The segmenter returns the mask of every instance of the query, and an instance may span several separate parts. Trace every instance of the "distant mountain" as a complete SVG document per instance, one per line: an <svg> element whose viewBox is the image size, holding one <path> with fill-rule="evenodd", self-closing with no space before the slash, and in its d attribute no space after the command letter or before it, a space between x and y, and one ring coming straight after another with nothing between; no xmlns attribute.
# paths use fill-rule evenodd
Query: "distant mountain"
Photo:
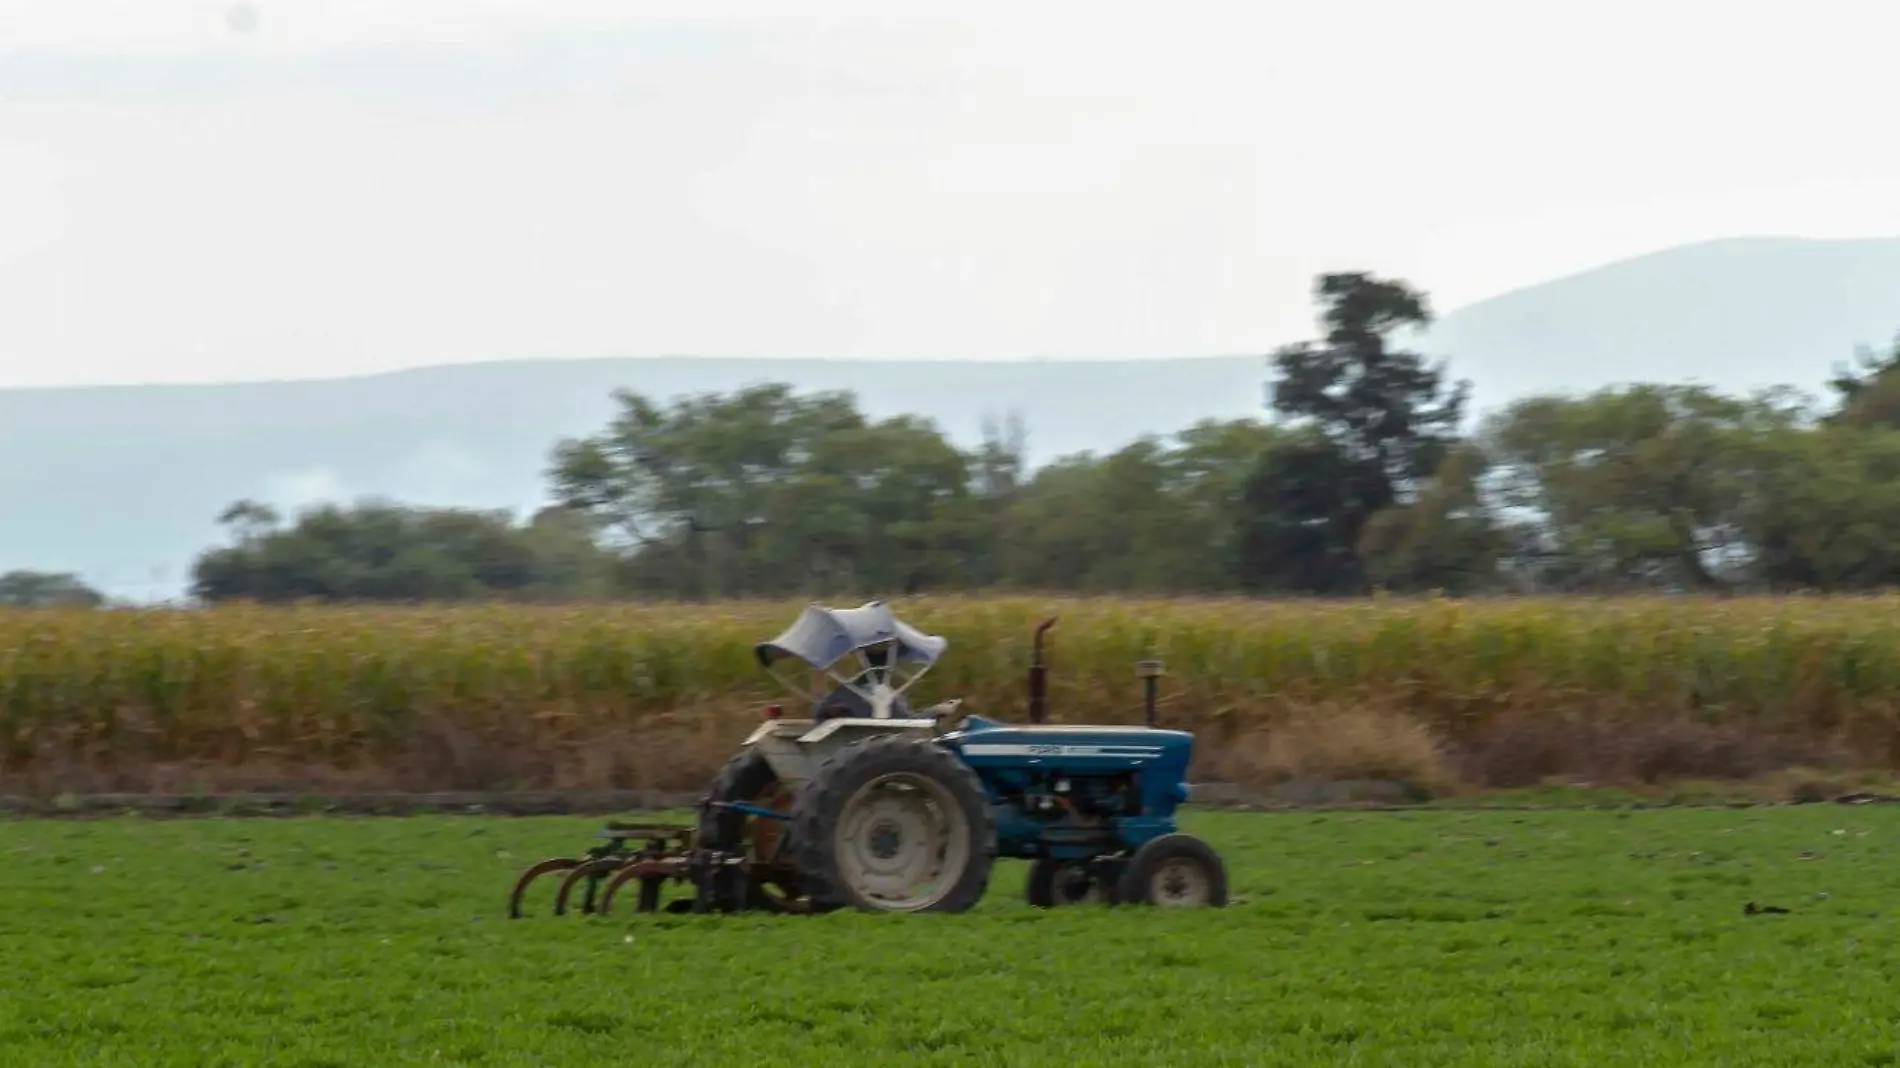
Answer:
<svg viewBox="0 0 1900 1068"><path fill-rule="evenodd" d="M661 398L784 380L803 390L851 389L870 414L923 413L961 443L976 443L984 417L1019 411L1027 421L1033 462L1080 450L1109 451L1144 433L1168 434L1200 419L1261 415L1266 373L1263 354L1118 362L884 362L667 358L500 362L322 381L0 390L0 572L15 567L75 571L111 594L138 598L175 596L185 584L192 556L218 538L214 515L233 499L249 495L288 507L375 494L422 503L530 509L542 503L547 450L562 436L592 432L612 416L611 389L624 386ZM1624 381L1701 381L1731 390L1786 383L1814 390L1859 345L1884 345L1900 328L1900 240L1838 241L1739 239L1671 249L1516 291L1446 314L1421 343L1475 383L1477 404L1489 408L1530 392L1588 389Z"/></svg>
<svg viewBox="0 0 1900 1068"><path fill-rule="evenodd" d="M1591 390L1605 385L1642 381L1697 382L1736 392L1783 384L1819 392L1835 364L1850 362L1858 345L1885 350L1900 331L1900 238L1853 240L1735 238L1677 247L1516 290L1460 309L1438 322L1421 347L1449 358L1456 373L1474 380L1474 402L1490 408L1534 392Z"/></svg>

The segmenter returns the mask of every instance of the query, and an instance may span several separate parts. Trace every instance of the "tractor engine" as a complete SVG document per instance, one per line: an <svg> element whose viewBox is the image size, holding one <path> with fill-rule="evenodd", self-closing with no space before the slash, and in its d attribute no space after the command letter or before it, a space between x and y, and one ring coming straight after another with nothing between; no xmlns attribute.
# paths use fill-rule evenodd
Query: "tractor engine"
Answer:
<svg viewBox="0 0 1900 1068"><path fill-rule="evenodd" d="M1005 724L970 715L958 730L942 737L976 773L996 814L999 856L1023 858L1075 858L1137 847L1147 840L1175 831L1175 809L1188 797L1186 778L1194 740L1187 732L1143 727L1079 727Z"/></svg>
<svg viewBox="0 0 1900 1068"><path fill-rule="evenodd" d="M1032 772L1022 777L1028 781L1021 789L999 799L1006 806L1018 809L1022 818L1087 825L1133 813L1140 808L1134 772L1098 775L1056 772Z"/></svg>

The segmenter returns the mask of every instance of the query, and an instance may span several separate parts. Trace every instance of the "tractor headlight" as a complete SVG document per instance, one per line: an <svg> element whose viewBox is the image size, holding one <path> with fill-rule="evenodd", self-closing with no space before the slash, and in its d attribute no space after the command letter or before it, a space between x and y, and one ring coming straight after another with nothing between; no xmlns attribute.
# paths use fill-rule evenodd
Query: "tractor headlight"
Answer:
<svg viewBox="0 0 1900 1068"><path fill-rule="evenodd" d="M1185 803L1189 801L1191 796L1191 785L1186 782L1178 782L1174 789L1174 795L1176 803Z"/></svg>

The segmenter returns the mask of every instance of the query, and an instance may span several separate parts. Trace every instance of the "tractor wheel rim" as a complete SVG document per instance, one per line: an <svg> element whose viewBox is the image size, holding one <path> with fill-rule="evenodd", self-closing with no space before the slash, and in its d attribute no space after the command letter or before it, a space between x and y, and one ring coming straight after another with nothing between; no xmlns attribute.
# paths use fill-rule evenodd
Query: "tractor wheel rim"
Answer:
<svg viewBox="0 0 1900 1068"><path fill-rule="evenodd" d="M1207 872L1198 864L1183 857L1167 861L1157 869L1150 881L1151 897L1155 904L1167 907L1185 907L1206 905L1211 898L1211 881Z"/></svg>
<svg viewBox="0 0 1900 1068"><path fill-rule="evenodd" d="M903 772L879 776L856 791L843 806L834 843L840 877L858 896L879 908L907 911L926 909L945 898L970 860L972 833L952 792L932 778Z"/></svg>

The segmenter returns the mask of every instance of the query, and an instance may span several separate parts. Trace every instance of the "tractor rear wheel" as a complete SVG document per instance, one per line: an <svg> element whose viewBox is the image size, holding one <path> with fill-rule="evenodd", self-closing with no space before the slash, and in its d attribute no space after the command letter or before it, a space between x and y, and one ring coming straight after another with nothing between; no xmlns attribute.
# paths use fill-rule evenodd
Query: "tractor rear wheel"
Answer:
<svg viewBox="0 0 1900 1068"><path fill-rule="evenodd" d="M722 851L747 853L750 863L742 881L719 879L713 907L724 912L749 907L784 913L811 912L811 907L793 867L787 842L790 823L730 809L710 808L702 815L696 835L697 844ZM716 776L707 799L717 802L744 802L789 815L790 790L778 778L762 752L749 748L732 757Z"/></svg>
<svg viewBox="0 0 1900 1068"><path fill-rule="evenodd" d="M1207 842L1188 834L1171 833L1150 840L1137 849L1128 862L1117 889L1120 901L1164 907L1224 907L1228 901L1228 885L1223 861Z"/></svg>
<svg viewBox="0 0 1900 1068"><path fill-rule="evenodd" d="M962 912L974 906L986 891L995 855L995 827L984 789L974 772L953 753L930 738L906 733L873 735L840 748L818 767L794 800L792 836L798 870L818 907L910 912Z"/></svg>

